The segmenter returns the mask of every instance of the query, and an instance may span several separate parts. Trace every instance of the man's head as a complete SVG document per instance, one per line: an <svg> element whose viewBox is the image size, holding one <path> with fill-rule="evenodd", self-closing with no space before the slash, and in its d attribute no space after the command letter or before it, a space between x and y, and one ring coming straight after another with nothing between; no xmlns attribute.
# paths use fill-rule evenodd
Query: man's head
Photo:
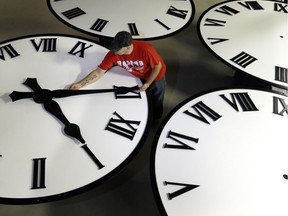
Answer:
<svg viewBox="0 0 288 216"><path fill-rule="evenodd" d="M118 32L112 41L109 47L109 49L117 54L122 54L121 50L123 49L121 48L127 48L132 45L132 36L129 32L123 31L119 32ZM124 52L123 54L125 54Z"/></svg>

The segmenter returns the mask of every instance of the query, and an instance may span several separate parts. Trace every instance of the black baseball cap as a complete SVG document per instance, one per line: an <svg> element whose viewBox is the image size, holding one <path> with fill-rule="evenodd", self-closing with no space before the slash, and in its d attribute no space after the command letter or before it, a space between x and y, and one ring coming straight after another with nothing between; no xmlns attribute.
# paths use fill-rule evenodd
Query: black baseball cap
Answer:
<svg viewBox="0 0 288 216"><path fill-rule="evenodd" d="M116 52L122 48L122 47L126 47L132 44L132 36L129 32L123 31L119 32L118 32L112 41L109 47L110 50L114 52Z"/></svg>

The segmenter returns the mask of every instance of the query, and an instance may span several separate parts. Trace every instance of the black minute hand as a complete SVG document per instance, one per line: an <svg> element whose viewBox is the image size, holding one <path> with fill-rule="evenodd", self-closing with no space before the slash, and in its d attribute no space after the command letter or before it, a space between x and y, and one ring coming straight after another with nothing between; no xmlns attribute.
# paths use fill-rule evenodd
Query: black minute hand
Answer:
<svg viewBox="0 0 288 216"><path fill-rule="evenodd" d="M134 92L140 89L137 85L132 87L116 86L115 85L113 89L101 89L81 90L64 90L66 89L60 90L50 90L38 88L34 90L33 88L34 92L24 92L14 91L9 95L13 102L21 99L30 98L36 99L39 97L43 98L43 97L51 99L54 98L60 98L74 96L88 94L106 93L110 92L114 92L117 94L126 94L130 92ZM31 79L32 78L28 78L27 80Z"/></svg>

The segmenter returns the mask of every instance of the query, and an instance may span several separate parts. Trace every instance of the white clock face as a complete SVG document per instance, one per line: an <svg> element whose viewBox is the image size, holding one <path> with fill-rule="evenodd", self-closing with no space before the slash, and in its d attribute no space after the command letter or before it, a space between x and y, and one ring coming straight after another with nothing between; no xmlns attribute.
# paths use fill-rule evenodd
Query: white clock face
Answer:
<svg viewBox="0 0 288 216"><path fill-rule="evenodd" d="M150 39L168 36L180 30L189 25L193 18L194 14L194 5L192 0L159 0L155 1L151 0L147 1L133 0L126 0L119 2L121 3L111 0L100 0L96 1L90 0L71 0L67 1L61 0L47 0L50 10L63 22L77 29L93 35L109 37L113 37L120 31L130 31L134 39Z"/></svg>
<svg viewBox="0 0 288 216"><path fill-rule="evenodd" d="M209 49L213 53L226 63L240 71L261 79L280 87L284 88L288 88L288 63L287 59L288 53L288 10L287 1L270 1L261 0L257 1L229 1L223 2L212 7L202 14L198 22L199 34L204 43Z"/></svg>
<svg viewBox="0 0 288 216"><path fill-rule="evenodd" d="M248 89L227 89L220 90L189 98L178 105L159 129L155 139L152 156L152 180L155 187L155 194L163 211L163 215L176 216L216 216L231 215L236 216L251 215L259 215L268 216L272 215L283 216L287 215L288 208L287 204L288 182L287 132L288 124L288 98L275 93Z"/></svg>
<svg viewBox="0 0 288 216"><path fill-rule="evenodd" d="M22 83L28 78L36 78L41 89L53 90L58 89L63 90L76 81L84 77L98 65L108 50L91 41L75 37L60 35L42 35L21 38L5 42L0 44L0 121L0 128L1 132L0 141L0 202L24 203L49 201L53 199L65 197L89 188L104 181L122 168L129 162L139 149L145 135L149 117L148 101L145 93L133 92L123 95L111 92L52 99L58 103L69 122L77 124L80 128L82 136L85 141L82 143L73 137L67 136L64 132L64 125L69 123L60 121L44 109L44 104L35 103L32 97L12 102L9 96L13 91L28 92L34 92L27 86ZM114 67L97 82L82 89L113 89L113 86L130 86L141 85L141 81L119 67Z"/></svg>

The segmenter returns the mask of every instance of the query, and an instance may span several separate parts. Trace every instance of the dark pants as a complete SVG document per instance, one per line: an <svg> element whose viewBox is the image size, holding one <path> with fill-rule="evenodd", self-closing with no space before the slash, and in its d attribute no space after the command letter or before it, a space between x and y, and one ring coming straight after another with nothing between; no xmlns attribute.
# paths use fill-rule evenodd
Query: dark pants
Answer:
<svg viewBox="0 0 288 216"><path fill-rule="evenodd" d="M163 104L165 91L166 83L165 75L161 80L155 81L151 84L147 90L148 91L150 96L151 96L152 107L153 111L153 115L154 119L160 119L163 113ZM142 82L145 83L145 81Z"/></svg>

